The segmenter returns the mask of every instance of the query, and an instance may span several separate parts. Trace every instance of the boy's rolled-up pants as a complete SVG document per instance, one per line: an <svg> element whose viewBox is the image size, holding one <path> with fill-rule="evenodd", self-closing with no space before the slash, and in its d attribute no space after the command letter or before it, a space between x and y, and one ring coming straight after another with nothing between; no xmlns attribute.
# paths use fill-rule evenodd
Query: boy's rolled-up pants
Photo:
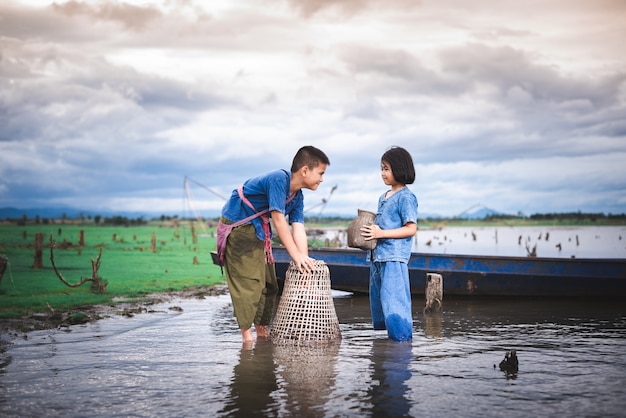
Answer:
<svg viewBox="0 0 626 418"><path fill-rule="evenodd" d="M251 327L253 323L257 325L270 325L278 292L278 287L275 269L275 264L265 264L264 242L257 238L254 226L250 224L245 224L233 229L228 237L225 254L225 269L234 312L240 329L246 329Z"/></svg>

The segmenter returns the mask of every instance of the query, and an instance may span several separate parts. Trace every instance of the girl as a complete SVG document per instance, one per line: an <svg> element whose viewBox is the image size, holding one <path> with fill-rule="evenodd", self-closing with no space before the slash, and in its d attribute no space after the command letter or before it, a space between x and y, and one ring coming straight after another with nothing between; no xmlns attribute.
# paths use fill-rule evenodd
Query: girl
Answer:
<svg viewBox="0 0 626 418"><path fill-rule="evenodd" d="M412 240L417 230L417 197L405 186L415 181L415 169L411 155L402 147L391 147L381 158L382 181L391 188L379 197L375 224L361 227L362 235L366 240L377 239L377 244L372 253L372 263L370 271L370 305L374 330L386 330L389 338L396 341L412 341L412 315L411 298L408 269L408 263L411 252Z"/></svg>

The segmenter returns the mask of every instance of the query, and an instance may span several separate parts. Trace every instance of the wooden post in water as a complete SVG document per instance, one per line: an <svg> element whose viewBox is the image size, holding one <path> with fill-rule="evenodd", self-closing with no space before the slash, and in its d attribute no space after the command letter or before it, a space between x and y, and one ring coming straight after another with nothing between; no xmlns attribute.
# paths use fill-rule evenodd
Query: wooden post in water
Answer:
<svg viewBox="0 0 626 418"><path fill-rule="evenodd" d="M443 278L441 274L433 273L427 273L427 283L425 291L425 297L426 301L424 309L424 313L440 312L442 307L443 293Z"/></svg>

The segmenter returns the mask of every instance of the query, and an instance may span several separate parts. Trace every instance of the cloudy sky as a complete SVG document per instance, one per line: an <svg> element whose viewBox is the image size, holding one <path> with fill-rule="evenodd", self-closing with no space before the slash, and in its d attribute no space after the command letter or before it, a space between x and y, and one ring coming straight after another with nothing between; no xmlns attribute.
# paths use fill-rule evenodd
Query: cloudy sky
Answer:
<svg viewBox="0 0 626 418"><path fill-rule="evenodd" d="M506 213L587 212L626 213L626 2L622 0L536 0L520 1L456 0L176 0L30 1L2 0L0 7L0 207L35 208L50 206L76 207L84 210L180 212L185 208L184 178L191 178L192 206L207 213L224 205L221 198L247 178L275 168L288 168L298 147L309 144L322 148L332 161L320 190L305 195L309 209L330 196L327 204L310 210L354 215L357 208L373 209L385 187L380 177L380 155L393 144L405 147L413 154L418 179L410 187L418 197L422 214L456 215L481 205Z"/></svg>

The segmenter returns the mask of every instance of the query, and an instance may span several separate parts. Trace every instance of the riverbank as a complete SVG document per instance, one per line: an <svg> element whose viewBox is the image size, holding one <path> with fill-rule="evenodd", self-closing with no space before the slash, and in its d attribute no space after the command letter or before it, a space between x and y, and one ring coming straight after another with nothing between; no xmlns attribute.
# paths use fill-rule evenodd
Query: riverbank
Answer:
<svg viewBox="0 0 626 418"><path fill-rule="evenodd" d="M114 316L129 316L152 312L153 305L181 298L202 298L227 293L225 278L218 267L212 263L210 252L216 245L211 231L178 228L155 225L138 227L102 227L78 225L1 225L0 230L0 254L8 260L0 285L0 353L16 338L26 338L29 332L48 329L68 329L73 325L91 322ZM89 282L76 286L85 277L89 278L96 275L106 283L105 292L94 292ZM52 264L52 255L58 272L71 286L66 285L58 276ZM37 249L37 233L44 236L41 248ZM91 264L99 259L97 270ZM51 253L50 239L55 243ZM42 262L40 266L35 266L37 260Z"/></svg>
<svg viewBox="0 0 626 418"><path fill-rule="evenodd" d="M131 317L140 314L147 314L157 312L152 308L156 305L183 299L204 299L208 297L223 295L228 293L227 285L196 286L181 290L150 294L135 299L115 298L110 302L105 304L94 304L77 306L63 310L55 310L51 308L48 312L35 312L15 318L0 318L0 369L10 362L10 358L6 356L6 349L16 339L28 339L28 332L50 329L68 329L74 325L89 323L116 316ZM167 308L175 311L183 309L176 305L172 305Z"/></svg>
<svg viewBox="0 0 626 418"><path fill-rule="evenodd" d="M34 312L18 318L0 318L0 333L4 334L8 333L21 334L37 330L65 327L91 322L116 315L130 317L138 314L151 312L151 306L182 298L189 299L203 299L207 297L228 294L227 285L214 285L210 286L199 286L182 290L151 294L135 299L114 298L110 303L77 306L58 311L51 308L48 312ZM170 307L175 311L176 307Z"/></svg>

